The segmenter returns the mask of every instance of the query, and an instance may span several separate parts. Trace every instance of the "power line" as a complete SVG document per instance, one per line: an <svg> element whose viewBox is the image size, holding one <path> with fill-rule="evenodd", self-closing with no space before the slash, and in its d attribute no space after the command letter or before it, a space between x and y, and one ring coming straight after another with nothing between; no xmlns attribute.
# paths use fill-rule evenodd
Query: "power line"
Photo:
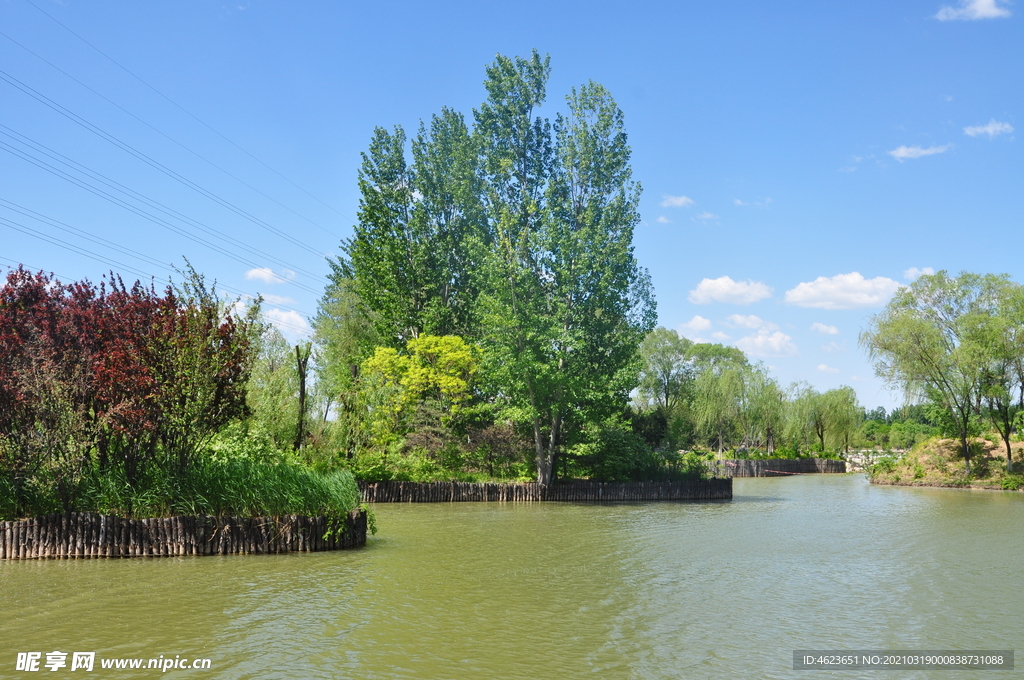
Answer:
<svg viewBox="0 0 1024 680"><path fill-rule="evenodd" d="M0 36L6 37L10 41L102 99L152 130L238 182L331 236L338 236L321 225L273 198L179 141L175 139L115 102L64 70L0 30Z"/></svg>
<svg viewBox="0 0 1024 680"><path fill-rule="evenodd" d="M180 220L251 254L264 258L294 271L299 271L318 280L323 280L323 277L291 264L224 234L141 194L52 150L15 132L22 139L16 140L28 146L35 146L45 150L41 153L121 193L173 218ZM250 267L260 268L259 264L241 257L233 252L188 232L161 218L154 215L143 209L94 186L88 182L35 157L0 140L0 149L15 156L131 212L188 239L201 244L225 256ZM319 292L299 282L292 282L297 286L313 293ZM0 130L0 134L13 139L12 136ZM3 130L14 131L1 124Z"/></svg>
<svg viewBox="0 0 1024 680"><path fill-rule="evenodd" d="M34 211L0 197L0 206L29 218L43 223L65 232L73 234L97 244L117 251L123 254L143 260L152 265L160 267L169 267L173 268L173 264L159 261L144 254L95 235L90 234L84 230ZM309 316L306 311L281 303L272 303L281 308L295 312L305 316ZM24 230L30 231L34 234L39 232L22 223L5 220ZM67 244L65 240L50 236L48 237L61 243L55 245ZM241 290L236 290L237 294L244 295L249 295ZM156 278L151 274L143 272L145 276ZM160 279L167 282L171 281L168 279Z"/></svg>
<svg viewBox="0 0 1024 680"><path fill-rule="evenodd" d="M183 107L159 90L118 62L87 40L30 0L25 0L31 5L119 68L134 78L168 102L255 161L301 191L340 216L345 217L342 213L270 166L202 120Z"/></svg>
<svg viewBox="0 0 1024 680"><path fill-rule="evenodd" d="M164 165L74 113L0 68L0 79L72 121L157 170L225 208L303 249L321 257L321 252L240 208Z"/></svg>

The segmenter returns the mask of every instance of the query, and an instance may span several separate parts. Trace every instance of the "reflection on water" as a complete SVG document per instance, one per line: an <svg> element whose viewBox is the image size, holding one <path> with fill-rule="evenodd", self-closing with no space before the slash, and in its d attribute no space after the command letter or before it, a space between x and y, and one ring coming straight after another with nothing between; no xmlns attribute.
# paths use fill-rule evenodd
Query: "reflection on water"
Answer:
<svg viewBox="0 0 1024 680"><path fill-rule="evenodd" d="M536 504L437 504L376 506L380 533L362 550L331 553L107 561L0 562L0 678L13 677L16 651L96 651L99 657L210 657L213 671L169 671L165 677L266 678L643 678L806 677L791 669L792 649L1012 649L1020 638L1024 597L1016 584L1024 556L1024 494L869 486L860 475L735 479L733 503L606 505ZM925 672L844 671L843 678L932 677ZM116 677L153 677L155 671L117 671Z"/></svg>

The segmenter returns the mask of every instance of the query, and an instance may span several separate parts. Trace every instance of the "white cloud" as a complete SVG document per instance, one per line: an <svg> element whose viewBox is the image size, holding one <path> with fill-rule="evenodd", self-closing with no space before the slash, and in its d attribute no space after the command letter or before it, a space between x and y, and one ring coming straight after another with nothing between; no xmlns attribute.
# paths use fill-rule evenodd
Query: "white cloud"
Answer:
<svg viewBox="0 0 1024 680"><path fill-rule="evenodd" d="M719 216L716 215L707 211L706 211L696 215L696 219L704 220L719 219Z"/></svg>
<svg viewBox="0 0 1024 680"><path fill-rule="evenodd" d="M265 310L264 315L267 320L275 326L287 337L292 339L310 336L311 331L311 327L304 317L294 311L287 311L275 308Z"/></svg>
<svg viewBox="0 0 1024 680"><path fill-rule="evenodd" d="M722 302L736 304L749 304L772 296L772 289L762 282L746 281L734 281L728 276L724 276L717 279L703 279L694 290L690 291L687 299L691 302L697 304L707 304L713 302Z"/></svg>
<svg viewBox="0 0 1024 680"><path fill-rule="evenodd" d="M677 328L677 332L695 342L707 342L701 337L701 333L711 330L713 324L710 320L699 315L695 315L690 321L680 324Z"/></svg>
<svg viewBox="0 0 1024 680"><path fill-rule="evenodd" d="M283 305L294 304L295 301L292 299L287 297L270 294L263 294L262 296L265 301L271 304Z"/></svg>
<svg viewBox="0 0 1024 680"><path fill-rule="evenodd" d="M694 200L686 196L678 196L664 195L663 199L660 203L661 207L691 207L695 202Z"/></svg>
<svg viewBox="0 0 1024 680"><path fill-rule="evenodd" d="M903 272L904 278L912 281L923 275L931 275L935 273L934 269L930 267L919 268L915 267L911 267Z"/></svg>
<svg viewBox="0 0 1024 680"><path fill-rule="evenodd" d="M914 159L926 156L943 153L952 147L951 143L946 145L924 148L917 146L910 147L906 146L901 146L893 150L887 153L900 162L909 159Z"/></svg>
<svg viewBox="0 0 1024 680"><path fill-rule="evenodd" d="M672 223L669 219L664 216L660 216L655 220L659 223L664 224Z"/></svg>
<svg viewBox="0 0 1024 680"><path fill-rule="evenodd" d="M245 274L246 280L258 280L268 284L284 283L293 279L296 274L289 270L283 270L279 273L275 273L272 269L266 267L250 269Z"/></svg>
<svg viewBox="0 0 1024 680"><path fill-rule="evenodd" d="M817 370L822 372L829 373L838 373L839 369L831 367L823 363L817 366Z"/></svg>
<svg viewBox="0 0 1024 680"><path fill-rule="evenodd" d="M777 330L778 326L773 323L765 321L755 315L745 315L734 314L727 317L728 324L734 327L752 329L756 329L765 328L771 330Z"/></svg>
<svg viewBox="0 0 1024 680"><path fill-rule="evenodd" d="M935 16L939 21L962 20L973 20L1010 17L1011 12L1000 4L1000 0L960 0L957 7L943 6Z"/></svg>
<svg viewBox="0 0 1024 680"><path fill-rule="evenodd" d="M814 281L801 283L784 294L787 303L803 307L831 310L841 310L883 306L901 285L894 280L882 276L866 280L858 271L829 277L819 277Z"/></svg>
<svg viewBox="0 0 1024 680"><path fill-rule="evenodd" d="M826 345L822 346L822 350L828 353L844 352L846 348L842 345L833 341Z"/></svg>
<svg viewBox="0 0 1024 680"><path fill-rule="evenodd" d="M823 334L832 335L838 335L839 331L837 327L828 325L818 322L814 322L811 326L811 330L813 330Z"/></svg>
<svg viewBox="0 0 1024 680"><path fill-rule="evenodd" d="M992 119L988 124L981 126L969 126L964 128L964 133L969 136L974 137L987 134L990 139L1000 134L1008 133L1012 133L1014 130L1013 126L1005 122L999 122Z"/></svg>
<svg viewBox="0 0 1024 680"><path fill-rule="evenodd" d="M745 202L739 199L734 199L734 205L738 206L742 206L747 205Z"/></svg>
<svg viewBox="0 0 1024 680"><path fill-rule="evenodd" d="M723 342L729 340L730 336L723 332L719 331L716 331L711 334L711 338L718 341Z"/></svg>
<svg viewBox="0 0 1024 680"><path fill-rule="evenodd" d="M761 329L756 334L745 337L735 343L736 347L751 355L766 357L775 357L792 356L800 354L791 337L779 331L772 332L767 329Z"/></svg>

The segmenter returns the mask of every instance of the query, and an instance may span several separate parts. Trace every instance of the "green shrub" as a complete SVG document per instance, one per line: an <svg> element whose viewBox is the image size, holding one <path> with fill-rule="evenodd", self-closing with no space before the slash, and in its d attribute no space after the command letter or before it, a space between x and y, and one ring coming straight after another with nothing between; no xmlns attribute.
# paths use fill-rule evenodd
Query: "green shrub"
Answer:
<svg viewBox="0 0 1024 680"><path fill-rule="evenodd" d="M1001 483L1001 488L1008 490L1018 490L1024 487L1024 475L1007 474L1003 479Z"/></svg>
<svg viewBox="0 0 1024 680"><path fill-rule="evenodd" d="M870 469L870 475L885 474L889 474L895 472L898 462L894 457L888 456L882 458L872 465Z"/></svg>
<svg viewBox="0 0 1024 680"><path fill-rule="evenodd" d="M638 435L612 424L592 429L586 441L573 447L566 455L572 463L566 466L571 476L585 477L597 481L650 481L693 478L699 478L706 475L705 458L692 452L682 456L674 452L656 452Z"/></svg>

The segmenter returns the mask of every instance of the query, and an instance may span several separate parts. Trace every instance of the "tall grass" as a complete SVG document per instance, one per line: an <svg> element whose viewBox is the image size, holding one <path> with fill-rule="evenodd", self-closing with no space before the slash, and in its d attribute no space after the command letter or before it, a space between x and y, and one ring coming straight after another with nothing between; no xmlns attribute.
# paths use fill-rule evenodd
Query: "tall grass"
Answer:
<svg viewBox="0 0 1024 680"><path fill-rule="evenodd" d="M88 511L130 517L194 515L270 516L292 514L341 516L358 506L360 496L354 477L346 470L323 471L315 469L274 448L269 439L259 432L243 428L229 428L198 454L185 472L177 474L151 467L133 484L129 484L121 466L102 468L95 464L85 469L69 507L58 499L53 487L39 478L15 491L12 480L0 475L0 519L12 519L65 511Z"/></svg>
<svg viewBox="0 0 1024 680"><path fill-rule="evenodd" d="M203 458L196 462L181 479L168 476L154 476L141 484L129 486L120 470L93 475L80 504L92 511L125 516L221 515L244 516L268 516L290 514L317 515L342 515L359 504L359 492L353 477L348 471L319 472L292 461L265 462L242 458L219 459Z"/></svg>

